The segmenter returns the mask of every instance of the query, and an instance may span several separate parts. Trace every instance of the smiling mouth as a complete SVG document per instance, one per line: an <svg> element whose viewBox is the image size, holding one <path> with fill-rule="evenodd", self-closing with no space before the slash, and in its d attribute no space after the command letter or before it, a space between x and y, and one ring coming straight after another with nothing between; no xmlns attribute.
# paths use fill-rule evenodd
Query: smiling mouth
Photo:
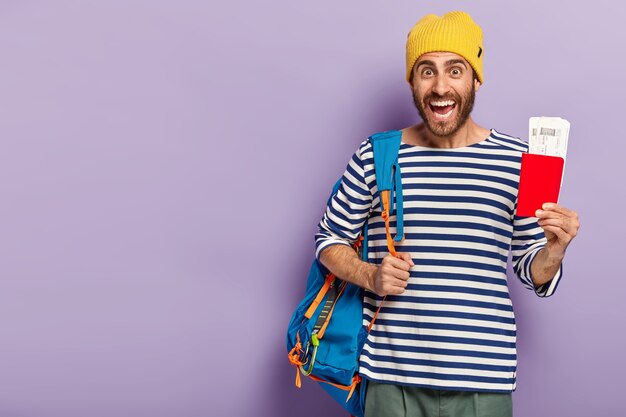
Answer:
<svg viewBox="0 0 626 417"><path fill-rule="evenodd" d="M447 120L451 116L454 111L456 107L456 102L453 100L438 100L436 101L430 101L429 104L431 111L437 120Z"/></svg>

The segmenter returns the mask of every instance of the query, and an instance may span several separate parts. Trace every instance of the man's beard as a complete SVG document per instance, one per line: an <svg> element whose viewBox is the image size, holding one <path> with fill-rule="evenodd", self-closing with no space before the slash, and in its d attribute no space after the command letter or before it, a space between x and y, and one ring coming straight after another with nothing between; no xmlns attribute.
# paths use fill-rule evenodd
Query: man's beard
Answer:
<svg viewBox="0 0 626 417"><path fill-rule="evenodd" d="M442 137L451 136L455 134L466 122L473 108L475 97L475 89L473 81L471 87L467 94L462 97L455 93L449 94L442 96L435 93L430 94L421 101L414 91L413 95L414 103L422 119L426 126L434 135ZM430 106L430 101L439 101L454 100L455 104L455 109L456 114L453 120L445 121L439 121L433 120L427 116L424 106Z"/></svg>

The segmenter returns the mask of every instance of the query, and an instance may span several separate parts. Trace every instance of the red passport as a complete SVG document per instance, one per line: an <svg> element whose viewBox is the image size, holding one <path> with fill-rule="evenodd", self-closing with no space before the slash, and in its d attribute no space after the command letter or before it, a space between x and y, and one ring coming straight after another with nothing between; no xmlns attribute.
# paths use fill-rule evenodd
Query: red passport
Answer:
<svg viewBox="0 0 626 417"><path fill-rule="evenodd" d="M525 153L522 156L518 197L517 216L529 216L534 217L536 210L541 208L543 203L550 202L557 203L563 173L564 159L560 157Z"/></svg>

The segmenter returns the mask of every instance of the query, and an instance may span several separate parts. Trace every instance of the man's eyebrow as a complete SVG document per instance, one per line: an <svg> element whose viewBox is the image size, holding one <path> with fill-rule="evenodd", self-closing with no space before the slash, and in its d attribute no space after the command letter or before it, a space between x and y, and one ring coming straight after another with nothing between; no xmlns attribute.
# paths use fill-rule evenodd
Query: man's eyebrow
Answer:
<svg viewBox="0 0 626 417"><path fill-rule="evenodd" d="M456 59L451 59L445 62L444 64L445 68L453 65L460 64L467 68L465 61L461 59L455 58ZM417 63L416 68L417 69L418 68L422 65L427 65L431 66L436 67L436 65L434 61L428 60L422 60Z"/></svg>
<svg viewBox="0 0 626 417"><path fill-rule="evenodd" d="M434 62L430 60L421 60L423 61L419 61L416 66L416 69L420 67L418 66L425 65L436 66Z"/></svg>
<svg viewBox="0 0 626 417"><path fill-rule="evenodd" d="M466 69L467 67L464 60L460 59L453 59L446 61L444 65L447 67L458 64L462 64Z"/></svg>

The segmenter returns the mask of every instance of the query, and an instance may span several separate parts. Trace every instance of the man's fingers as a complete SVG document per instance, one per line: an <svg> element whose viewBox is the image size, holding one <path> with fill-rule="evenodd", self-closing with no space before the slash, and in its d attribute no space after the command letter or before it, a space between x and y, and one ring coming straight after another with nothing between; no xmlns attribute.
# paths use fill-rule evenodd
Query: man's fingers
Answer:
<svg viewBox="0 0 626 417"><path fill-rule="evenodd" d="M406 288L408 284L408 280L395 279L395 280L389 282L390 286L397 287L404 289Z"/></svg>
<svg viewBox="0 0 626 417"><path fill-rule="evenodd" d="M573 237L573 236L567 233L562 229L559 227L547 225L543 226L544 230L554 233L558 238L561 241L566 242L567 245L570 242Z"/></svg>
<svg viewBox="0 0 626 417"><path fill-rule="evenodd" d="M572 219L577 221L579 216L574 212L570 211L570 214L565 214L564 212L553 210L543 210L539 209L535 212L535 216L540 219L553 218L561 218Z"/></svg>
<svg viewBox="0 0 626 417"><path fill-rule="evenodd" d="M545 210L537 210L536 215L539 219L538 224L545 229L548 226L557 227L561 229L571 236L574 237L577 233L580 226L579 218L577 213L564 207L559 206L553 203L545 203L543 206ZM560 237L560 233L556 235Z"/></svg>
<svg viewBox="0 0 626 417"><path fill-rule="evenodd" d="M550 226L559 228L568 234L574 237L577 233L578 227L578 222L574 220L569 220L562 217L556 218L544 218L539 220L538 223L543 229L547 226Z"/></svg>
<svg viewBox="0 0 626 417"><path fill-rule="evenodd" d="M397 252L397 256L401 259L405 261L412 267L414 266L414 264L409 253Z"/></svg>
<svg viewBox="0 0 626 417"><path fill-rule="evenodd" d="M385 292L388 294L395 294L395 295L404 293L405 290L408 284L408 282L407 281L399 280L393 280L388 283L385 287Z"/></svg>
<svg viewBox="0 0 626 417"><path fill-rule="evenodd" d="M554 212L562 214L569 217L578 217L577 213L574 211L562 206L557 205L559 204L549 202L543 204L542 207L543 210L549 212Z"/></svg>
<svg viewBox="0 0 626 417"><path fill-rule="evenodd" d="M383 259L383 264L391 265L392 266L397 269L399 269L405 271L409 271L411 264L404 259L402 259L389 255Z"/></svg>
<svg viewBox="0 0 626 417"><path fill-rule="evenodd" d="M399 295L404 293L405 289L402 287L396 286L392 286L386 292L385 290L385 294L382 295Z"/></svg>
<svg viewBox="0 0 626 417"><path fill-rule="evenodd" d="M414 264L409 254L398 252L397 256L387 255L383 260L378 273L377 274L377 279L378 281L377 288L380 288L380 295L384 295L391 294L396 295L404 293L406 287L407 287L410 276L410 269Z"/></svg>
<svg viewBox="0 0 626 417"><path fill-rule="evenodd" d="M409 279L410 275L408 269L408 265L404 261L398 260L403 264L394 264L391 262L382 265L382 272L387 276L403 280L405 281ZM407 266L406 270L403 266Z"/></svg>
<svg viewBox="0 0 626 417"><path fill-rule="evenodd" d="M562 214L555 211L538 209L535 214L539 219L555 218L559 218L563 216Z"/></svg>

